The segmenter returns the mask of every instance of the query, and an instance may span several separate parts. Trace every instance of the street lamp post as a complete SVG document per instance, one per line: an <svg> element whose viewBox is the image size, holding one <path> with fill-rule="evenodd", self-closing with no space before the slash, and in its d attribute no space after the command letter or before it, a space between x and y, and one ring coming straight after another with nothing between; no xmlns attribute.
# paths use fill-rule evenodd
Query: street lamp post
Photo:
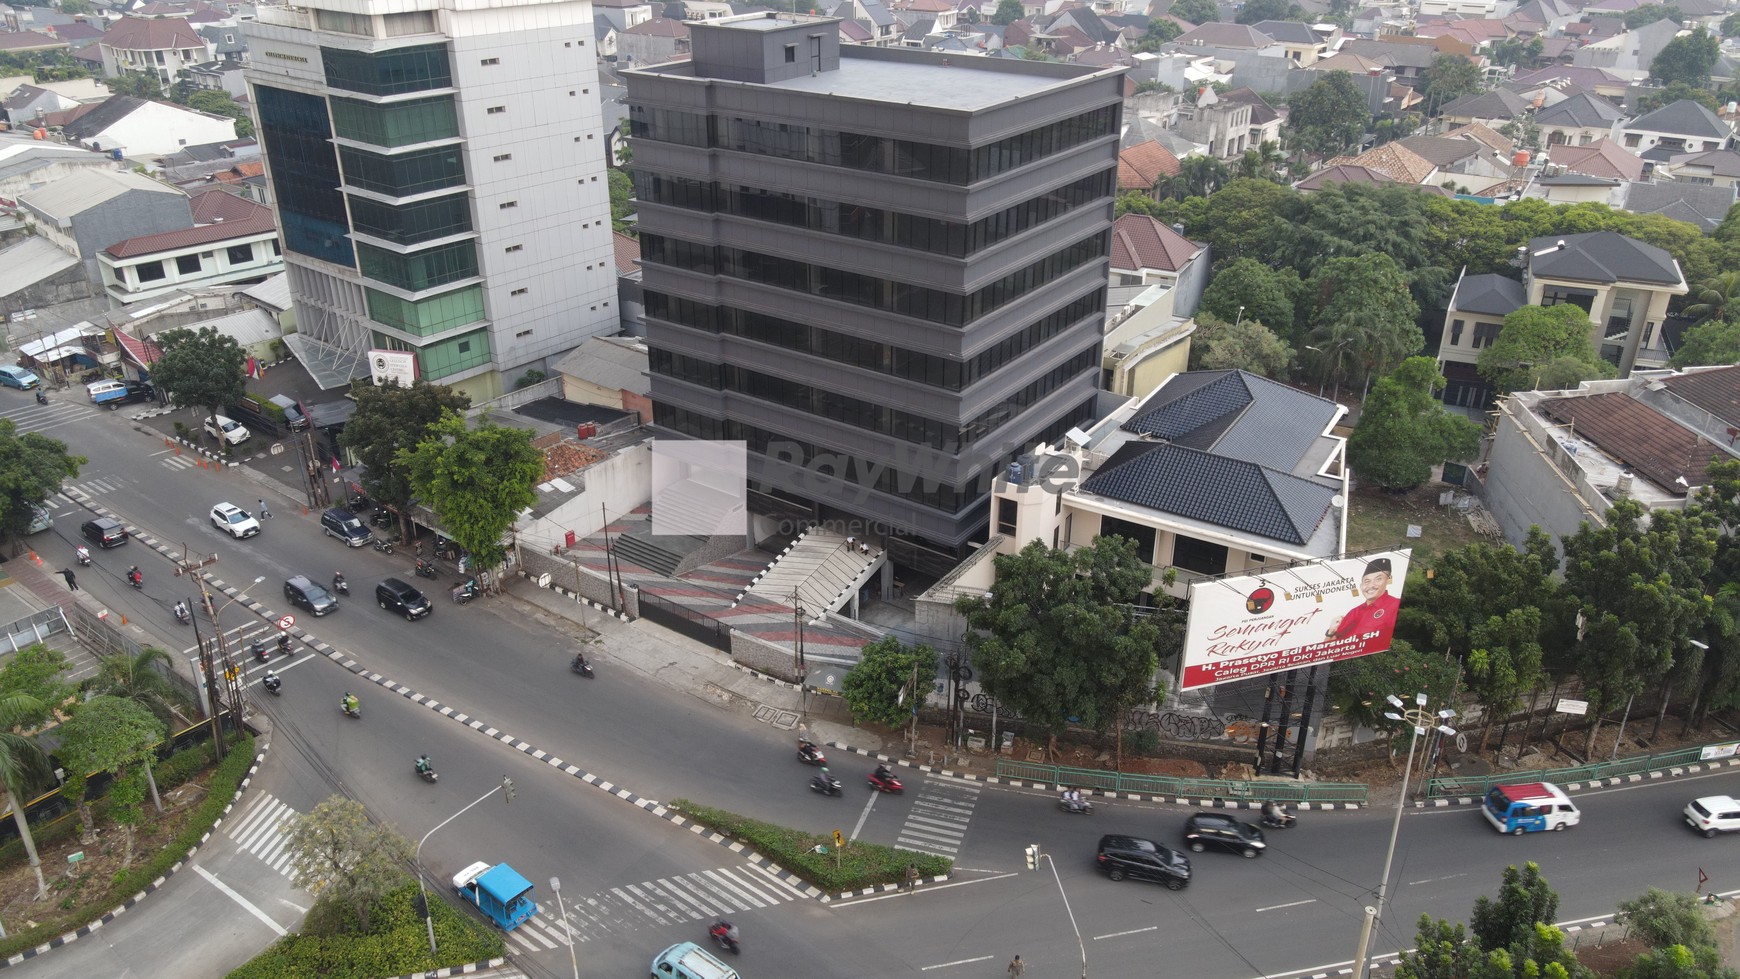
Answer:
<svg viewBox="0 0 1740 979"><path fill-rule="evenodd" d="M504 776L502 782L431 829L420 839L414 853L414 862L418 869L420 896L432 956L437 953L436 941L432 922L432 915L429 909L426 886L426 877L420 859L421 848L433 834L494 794L498 791L507 790L510 803L512 798L511 781Z"/></svg>
<svg viewBox="0 0 1740 979"><path fill-rule="evenodd" d="M1027 862L1029 869L1037 869L1038 860L1043 859L1050 865L1068 916L1077 938L1081 956L1081 979L1088 979L1088 970L1085 944L1067 897L1067 893L1064 889L1054 861L1049 853L1043 852L1039 844L1031 844L1026 849Z"/></svg>
<svg viewBox="0 0 1740 979"><path fill-rule="evenodd" d="M1405 807L1415 749L1420 736L1434 728L1443 735L1454 735L1456 731L1445 723L1457 713L1447 708L1434 713L1426 709L1428 698L1425 692L1415 694L1414 707L1408 707L1394 694L1385 698L1396 710L1386 712L1384 716L1390 720L1409 723L1413 728L1405 767L1375 906L1367 910L1354 965L1354 979L1365 979L1369 972L1368 954L1372 935L1385 907L1390 876L1398 837L1401 818Z"/></svg>
<svg viewBox="0 0 1740 979"><path fill-rule="evenodd" d="M566 920L565 903L561 896L561 883L558 877L552 876L549 881L552 891L557 897L559 906L567 936L574 979L579 978L573 931Z"/></svg>

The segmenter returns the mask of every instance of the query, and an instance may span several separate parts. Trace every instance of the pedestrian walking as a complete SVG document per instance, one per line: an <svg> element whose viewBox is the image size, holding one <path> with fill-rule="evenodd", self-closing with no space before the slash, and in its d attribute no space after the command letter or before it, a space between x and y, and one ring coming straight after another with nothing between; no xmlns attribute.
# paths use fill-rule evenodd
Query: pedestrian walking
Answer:
<svg viewBox="0 0 1740 979"><path fill-rule="evenodd" d="M61 569L59 573L63 576L70 590L75 591L79 590L76 581L75 573L70 569Z"/></svg>
<svg viewBox="0 0 1740 979"><path fill-rule="evenodd" d="M260 498L259 503L259 516L261 520L269 519L271 515L264 500Z"/></svg>
<svg viewBox="0 0 1740 979"><path fill-rule="evenodd" d="M1024 974L1025 966L1021 959L1020 955L1016 955L1009 965L1007 971L1009 976L1018 977Z"/></svg>

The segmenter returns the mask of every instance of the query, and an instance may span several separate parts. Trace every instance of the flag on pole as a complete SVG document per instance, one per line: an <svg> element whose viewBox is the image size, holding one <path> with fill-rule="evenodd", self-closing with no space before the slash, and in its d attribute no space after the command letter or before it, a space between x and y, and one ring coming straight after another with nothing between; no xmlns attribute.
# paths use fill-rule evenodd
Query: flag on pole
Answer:
<svg viewBox="0 0 1740 979"><path fill-rule="evenodd" d="M341 466L338 457L334 455L331 463L334 474L337 474L340 470Z"/></svg>

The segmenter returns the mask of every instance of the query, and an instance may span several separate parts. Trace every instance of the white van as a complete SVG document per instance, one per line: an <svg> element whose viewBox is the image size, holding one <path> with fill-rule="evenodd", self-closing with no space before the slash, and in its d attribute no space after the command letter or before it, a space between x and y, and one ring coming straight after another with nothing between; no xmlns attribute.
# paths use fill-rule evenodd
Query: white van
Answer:
<svg viewBox="0 0 1740 979"><path fill-rule="evenodd" d="M671 946L662 952L652 961L651 979L741 979L739 973L692 942L684 942Z"/></svg>

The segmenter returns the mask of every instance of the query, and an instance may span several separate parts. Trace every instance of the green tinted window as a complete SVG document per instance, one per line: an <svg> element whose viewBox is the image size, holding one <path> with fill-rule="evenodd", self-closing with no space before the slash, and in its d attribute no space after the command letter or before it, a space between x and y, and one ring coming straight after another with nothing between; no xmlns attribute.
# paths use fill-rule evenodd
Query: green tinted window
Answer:
<svg viewBox="0 0 1740 979"><path fill-rule="evenodd" d="M359 242L357 248L361 271L364 276L410 291L419 291L478 275L478 267L474 241L466 240L407 255L392 252Z"/></svg>
<svg viewBox="0 0 1740 979"><path fill-rule="evenodd" d="M461 193L437 198L399 205L388 204L357 196L350 198L352 225L356 232L399 244L413 244L472 230L468 196Z"/></svg>
<svg viewBox="0 0 1740 979"><path fill-rule="evenodd" d="M334 129L337 136L384 147L395 147L459 136L456 112L451 96L437 96L390 104L377 104L339 97L330 99Z"/></svg>
<svg viewBox="0 0 1740 979"><path fill-rule="evenodd" d="M389 95L449 87L452 83L448 54L444 44L432 44L372 53L322 47L322 61L328 85L333 88L373 95Z"/></svg>
<svg viewBox="0 0 1740 979"><path fill-rule="evenodd" d="M413 302L371 289L365 289L370 316L376 321L418 336L430 336L460 326L480 321L484 318L482 287L474 285L451 292Z"/></svg>

